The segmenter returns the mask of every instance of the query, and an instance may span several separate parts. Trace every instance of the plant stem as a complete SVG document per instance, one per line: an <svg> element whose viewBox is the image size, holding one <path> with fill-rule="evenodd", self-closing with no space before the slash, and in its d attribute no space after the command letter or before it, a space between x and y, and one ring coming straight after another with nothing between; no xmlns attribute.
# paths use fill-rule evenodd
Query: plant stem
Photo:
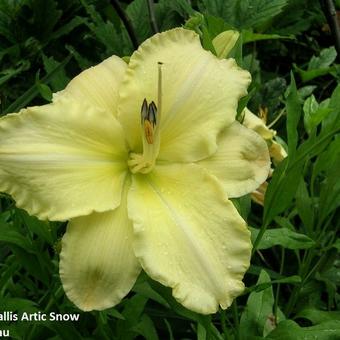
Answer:
<svg viewBox="0 0 340 340"><path fill-rule="evenodd" d="M330 30L333 36L334 40L335 47L337 51L337 57L339 60L340 56L340 31L339 24L337 16L337 13L334 4L332 0L320 0L321 8L322 8L330 28Z"/></svg>

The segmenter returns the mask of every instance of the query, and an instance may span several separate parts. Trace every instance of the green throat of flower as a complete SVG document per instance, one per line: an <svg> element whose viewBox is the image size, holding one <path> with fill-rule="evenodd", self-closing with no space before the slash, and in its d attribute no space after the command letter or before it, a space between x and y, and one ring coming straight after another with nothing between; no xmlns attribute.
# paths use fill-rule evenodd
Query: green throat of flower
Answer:
<svg viewBox="0 0 340 340"><path fill-rule="evenodd" d="M145 174L150 172L154 168L157 157L159 153L160 145L160 123L161 119L162 97L162 63L158 62L158 98L157 105L152 101L148 105L147 99L144 98L141 108L141 131L143 146L143 153L141 154L131 153L128 163L131 172L135 173L139 172Z"/></svg>

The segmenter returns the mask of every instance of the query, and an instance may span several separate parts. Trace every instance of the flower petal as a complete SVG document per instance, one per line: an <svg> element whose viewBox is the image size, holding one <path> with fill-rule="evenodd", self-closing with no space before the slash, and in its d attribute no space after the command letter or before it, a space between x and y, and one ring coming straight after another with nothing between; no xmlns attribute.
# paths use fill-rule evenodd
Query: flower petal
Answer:
<svg viewBox="0 0 340 340"><path fill-rule="evenodd" d="M24 109L18 114L12 114L0 119L0 190L11 194L19 207L26 209L29 213L42 219L63 220L82 215L86 215L94 211L100 212L113 209L120 204L122 185L126 171L127 153L122 130L119 124L112 114L63 98L56 103Z"/></svg>
<svg viewBox="0 0 340 340"><path fill-rule="evenodd" d="M102 213L94 213L90 215L73 219L68 225L67 231L63 238L60 265L60 274L64 289L70 300L81 309L85 311L106 309L118 304L131 289L141 269L139 264L133 252L132 241L132 225L127 216L126 197L120 206L113 211Z"/></svg>
<svg viewBox="0 0 340 340"><path fill-rule="evenodd" d="M273 140L269 148L270 155L275 163L275 164L280 162L289 155L287 153L281 144Z"/></svg>
<svg viewBox="0 0 340 340"><path fill-rule="evenodd" d="M242 112L244 113L243 125L250 129L251 129L259 134L263 139L268 140L272 140L276 133L276 131L268 128L262 119L261 119L249 110L250 109L244 108L246 109Z"/></svg>
<svg viewBox="0 0 340 340"><path fill-rule="evenodd" d="M198 163L219 179L228 197L239 197L253 191L257 188L265 181L268 176L270 165L270 159L267 145L263 139L255 132L243 126L236 121L223 131L219 137L218 142L218 149L215 154L199 162Z"/></svg>
<svg viewBox="0 0 340 340"><path fill-rule="evenodd" d="M147 175L133 175L133 183L128 195L128 214L134 225L134 247L135 253L143 268L153 279L173 288L173 294L176 299L187 308L200 313L207 314L216 312L219 304L222 308L227 308L235 297L242 292L244 286L241 280L249 265L251 245L249 233L244 222L230 201L226 197L217 180L208 174L205 170L194 164L176 164L157 166L154 171Z"/></svg>
<svg viewBox="0 0 340 340"><path fill-rule="evenodd" d="M226 126L234 121L239 98L246 94L246 89L250 81L250 74L246 71L240 69L233 59L220 60L202 48L198 35L192 31L179 28L157 34L143 43L131 57L126 75L120 89L120 97L118 111L118 118L121 122L127 134L127 140L133 151L137 152L141 150L140 124L140 110L144 97L149 102L153 101L157 104L157 96L158 62L162 62L162 108L160 125L161 131L161 142L159 159L166 160L191 162L206 157L215 151L217 134Z"/></svg>
<svg viewBox="0 0 340 340"><path fill-rule="evenodd" d="M99 64L84 71L70 81L65 90L59 92L54 95L54 101L56 101L63 96L69 96L76 100L86 103L91 106L97 107L108 111L116 115L117 111L118 95L118 90L125 73L127 66L125 62L120 58L116 56L112 56Z"/></svg>

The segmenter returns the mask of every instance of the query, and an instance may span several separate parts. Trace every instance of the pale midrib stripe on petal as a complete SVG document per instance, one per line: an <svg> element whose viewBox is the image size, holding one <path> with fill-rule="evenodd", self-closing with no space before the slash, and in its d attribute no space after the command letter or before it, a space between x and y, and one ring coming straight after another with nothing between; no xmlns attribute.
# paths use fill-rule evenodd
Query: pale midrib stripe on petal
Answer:
<svg viewBox="0 0 340 340"><path fill-rule="evenodd" d="M186 75L185 80L181 84L180 88L178 90L178 94L172 104L164 120L162 128L165 128L176 116L173 114L182 106L184 102L188 100L188 99L192 93L193 88L193 84L198 86L202 80L202 72L204 72L206 67L209 62L208 58L203 64L198 62L201 60L196 60L195 64L191 69L190 67L190 72ZM184 119L187 117L181 117Z"/></svg>
<svg viewBox="0 0 340 340"><path fill-rule="evenodd" d="M59 131L54 131L47 127L48 133L48 138L45 134L40 136L36 129L34 129L32 133L26 133L25 137L31 148L36 144L30 142L30 139L34 139L40 137L40 141L44 141L49 146L54 144L50 142L58 139L58 148L65 148L65 150L79 150L78 147L73 148L69 145L76 142L77 146L87 145L91 145L91 150L88 150L89 154L91 151L96 152L100 151L103 153L108 153L108 147L107 142L94 141L94 140L84 135L80 135L69 130L65 130L67 134L63 140L60 139L60 135ZM41 147L41 142L37 144L36 143L37 147Z"/></svg>
<svg viewBox="0 0 340 340"><path fill-rule="evenodd" d="M46 156L47 155L36 155L32 156L24 155L17 154L17 155L0 155L0 161L11 162L22 162L27 164L32 163L36 163L34 164L40 163L45 165L53 163L54 166L59 163L78 164L85 164L89 165L91 164L95 165L104 164L110 165L111 164L122 164L124 163L120 160L94 159L88 159L80 157L76 158L71 156L66 158L64 155L60 155L54 154Z"/></svg>
<svg viewBox="0 0 340 340"><path fill-rule="evenodd" d="M213 287L213 290L218 291L221 298L224 295L223 290L220 284L220 278L216 276L210 268L210 264L209 263L204 256L201 256L202 252L199 246L195 240L195 236L191 233L190 229L184 224L191 224L187 221L183 221L172 206L166 200L158 189L156 185L148 178L148 182L153 190L157 195L166 207L171 213L171 217L174 221L175 225L179 227L188 242L192 247L192 251L197 259L196 263L198 268L200 268L203 273L202 277L204 278L207 285Z"/></svg>

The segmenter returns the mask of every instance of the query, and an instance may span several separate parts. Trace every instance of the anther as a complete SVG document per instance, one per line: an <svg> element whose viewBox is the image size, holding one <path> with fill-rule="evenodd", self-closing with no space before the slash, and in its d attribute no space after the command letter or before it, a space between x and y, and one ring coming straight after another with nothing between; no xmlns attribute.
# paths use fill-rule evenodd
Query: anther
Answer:
<svg viewBox="0 0 340 340"><path fill-rule="evenodd" d="M157 108L154 102L152 101L150 105L149 104L148 113L148 120L153 124L151 125L155 126L157 122L156 120L157 112Z"/></svg>
<svg viewBox="0 0 340 340"><path fill-rule="evenodd" d="M143 124L144 120L148 118L148 104L146 99L144 99L142 104L141 111L141 124Z"/></svg>
<svg viewBox="0 0 340 340"><path fill-rule="evenodd" d="M156 125L157 121L157 109L156 104L152 101L149 106L146 99L144 99L142 104L141 111L141 122L144 132L146 140L148 144L153 144L154 142L154 129Z"/></svg>

